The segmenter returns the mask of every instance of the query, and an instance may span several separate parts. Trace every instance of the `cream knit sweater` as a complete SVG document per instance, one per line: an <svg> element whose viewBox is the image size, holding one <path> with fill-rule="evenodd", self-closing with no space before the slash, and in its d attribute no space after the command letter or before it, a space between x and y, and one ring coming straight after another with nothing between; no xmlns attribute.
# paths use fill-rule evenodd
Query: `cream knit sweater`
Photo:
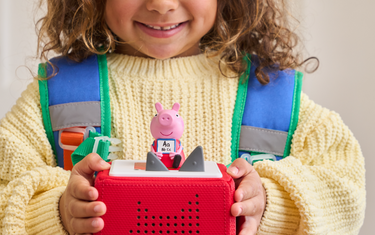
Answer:
<svg viewBox="0 0 375 235"><path fill-rule="evenodd" d="M254 165L261 178L267 193L267 206L257 234L357 234L363 222L366 202L364 160L358 143L351 132L343 123L339 115L315 104L302 94L299 123L293 138L291 156L278 162L259 162ZM181 140L186 154L190 153L196 145L203 145L206 159L226 164L230 163L231 124L237 89L238 79L223 77L217 68L217 61L206 60L203 55L173 59L163 61L112 54L108 56L108 61L112 118L112 135L123 140L124 151L120 158L129 159L143 159L153 140L149 130L149 124L155 112L154 104L159 101L169 110L175 101L181 104L180 114L185 121L185 131ZM58 212L58 203L68 181L69 173L56 166L55 159L43 127L37 80L30 84L17 103L1 122L0 133L0 234L65 234Z"/></svg>

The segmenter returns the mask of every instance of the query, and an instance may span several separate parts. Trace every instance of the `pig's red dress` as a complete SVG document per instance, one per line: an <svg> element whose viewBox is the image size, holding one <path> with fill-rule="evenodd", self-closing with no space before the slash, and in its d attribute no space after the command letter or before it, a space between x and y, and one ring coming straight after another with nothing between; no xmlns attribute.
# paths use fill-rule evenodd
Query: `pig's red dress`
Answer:
<svg viewBox="0 0 375 235"><path fill-rule="evenodd" d="M185 160L185 156L183 150L182 150L180 154L181 156L181 160L180 164L178 168L173 168L173 160L170 158L169 153L163 153L161 160L167 168L170 168L174 170L179 169L184 162ZM181 142L178 140L176 140L176 153L181 147L182 149ZM157 152L157 140L154 140L152 147L155 152Z"/></svg>

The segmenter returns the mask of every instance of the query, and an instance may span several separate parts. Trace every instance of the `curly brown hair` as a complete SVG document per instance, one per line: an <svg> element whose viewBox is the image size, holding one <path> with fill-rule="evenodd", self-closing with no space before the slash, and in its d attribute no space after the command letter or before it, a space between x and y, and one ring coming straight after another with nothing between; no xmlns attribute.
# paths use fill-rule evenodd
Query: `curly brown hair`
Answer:
<svg viewBox="0 0 375 235"><path fill-rule="evenodd" d="M255 71L257 78L261 84L269 84L269 78L264 68L276 68L282 70L289 68L296 69L311 59L315 59L318 63L313 70L317 69L319 62L315 57L302 61L300 53L296 52L297 47L300 42L298 35L290 29L289 21L291 18L284 0L218 0L217 16L213 27L201 40L200 44L201 50L211 57L220 55L221 61L237 74L241 74L245 71L247 66L243 59L246 54L254 54L261 58L259 66ZM107 25L104 16L106 0L43 0L39 1L40 6L47 1L47 15L37 22L39 48L37 52L41 60L47 60L47 55L49 51L66 56L70 59L79 62L93 54L101 54L114 51L118 42L114 34Z"/></svg>

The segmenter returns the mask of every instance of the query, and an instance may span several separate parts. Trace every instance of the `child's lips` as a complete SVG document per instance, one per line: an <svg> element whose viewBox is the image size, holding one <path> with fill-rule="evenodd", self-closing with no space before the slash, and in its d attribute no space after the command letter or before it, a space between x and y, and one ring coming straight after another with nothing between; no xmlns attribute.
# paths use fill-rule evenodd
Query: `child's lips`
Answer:
<svg viewBox="0 0 375 235"><path fill-rule="evenodd" d="M168 38L173 36L180 32L183 28L187 25L188 21L180 23L177 27L166 30L162 30L151 28L142 23L138 22L135 21L135 23L143 32L152 37L159 38ZM154 25L152 26L157 26L161 27L158 25ZM168 26L170 25L166 25L164 26Z"/></svg>

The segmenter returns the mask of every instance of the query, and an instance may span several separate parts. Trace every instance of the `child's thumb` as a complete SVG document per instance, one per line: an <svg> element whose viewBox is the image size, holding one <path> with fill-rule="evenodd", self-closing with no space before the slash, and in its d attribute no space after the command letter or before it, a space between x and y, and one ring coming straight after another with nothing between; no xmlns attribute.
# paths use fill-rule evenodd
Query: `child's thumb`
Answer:
<svg viewBox="0 0 375 235"><path fill-rule="evenodd" d="M91 153L84 158L74 166L72 170L72 174L78 174L88 178L92 177L95 172L98 171L106 170L110 168L110 164L104 161L99 155L95 153Z"/></svg>

